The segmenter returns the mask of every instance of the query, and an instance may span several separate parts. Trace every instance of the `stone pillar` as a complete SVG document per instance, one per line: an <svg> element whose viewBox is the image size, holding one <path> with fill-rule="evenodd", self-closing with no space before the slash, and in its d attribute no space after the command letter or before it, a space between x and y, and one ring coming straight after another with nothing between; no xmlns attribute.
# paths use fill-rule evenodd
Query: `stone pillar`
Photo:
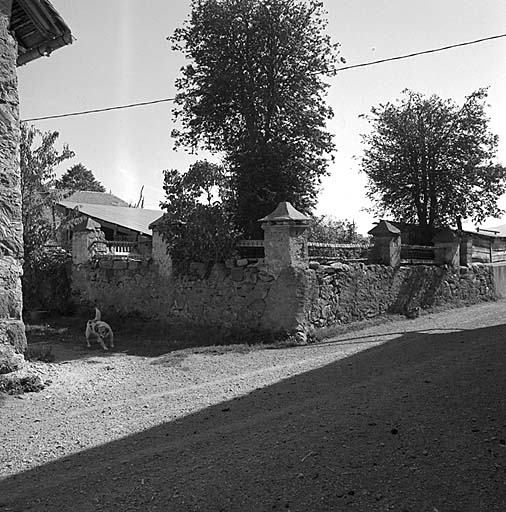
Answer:
<svg viewBox="0 0 506 512"><path fill-rule="evenodd" d="M371 263L377 263L396 267L400 266L401 258L401 231L393 225L387 221L382 220L379 224L369 231L368 233L373 236L373 245L369 258Z"/></svg>
<svg viewBox="0 0 506 512"><path fill-rule="evenodd" d="M16 63L18 54L17 45L9 30L11 7L11 0L0 0L0 374L15 370L22 366L24 361L23 354L26 348L26 340L24 326L22 319L22 293L21 282L23 249L19 152L20 129L19 120Z"/></svg>
<svg viewBox="0 0 506 512"><path fill-rule="evenodd" d="M262 224L262 228L264 231L264 251L265 263L274 274L279 274L282 269L290 267L299 268L308 268L309 259L308 254L308 245L307 230L309 226L310 219L298 211L288 202L281 202L273 213L259 220Z"/></svg>
<svg viewBox="0 0 506 512"><path fill-rule="evenodd" d="M173 264L166 240L165 241L164 232L168 229L170 229L170 224L166 213L149 225L149 229L152 230L152 259L156 266L160 275L164 277L173 277ZM177 223L178 227L181 223Z"/></svg>
<svg viewBox="0 0 506 512"><path fill-rule="evenodd" d="M460 266L468 266L472 265L473 245L473 239L471 234L467 233L462 233L460 241Z"/></svg>
<svg viewBox="0 0 506 512"><path fill-rule="evenodd" d="M446 264L455 267L460 267L460 240L456 233L449 228L442 228L435 236L433 240L435 252L435 261L439 264Z"/></svg>
<svg viewBox="0 0 506 512"><path fill-rule="evenodd" d="M307 314L315 285L316 276L314 271L309 270L308 243L307 230L309 226L310 219L298 211L288 202L281 202L274 212L260 220L264 232L265 270L273 276L273 281L265 301L266 307L261 323L264 328L273 331L282 331L294 334L301 343L306 341L308 323Z"/></svg>
<svg viewBox="0 0 506 512"><path fill-rule="evenodd" d="M72 249L72 260L73 264L78 265L90 261L94 255L108 252L107 251L107 246L103 243L99 242L105 242L105 238L101 228L100 224L88 218L84 218L82 223L78 224L73 228Z"/></svg>

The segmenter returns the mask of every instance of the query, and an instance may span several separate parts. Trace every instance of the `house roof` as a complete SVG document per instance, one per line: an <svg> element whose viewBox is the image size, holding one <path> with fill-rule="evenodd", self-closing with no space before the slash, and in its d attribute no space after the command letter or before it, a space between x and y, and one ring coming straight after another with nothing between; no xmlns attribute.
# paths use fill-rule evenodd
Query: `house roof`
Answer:
<svg viewBox="0 0 506 512"><path fill-rule="evenodd" d="M55 50L72 43L73 40L70 29L49 0L13 0L11 13L10 28L13 32L18 43L18 55L17 64L22 65L43 56L48 56Z"/></svg>
<svg viewBox="0 0 506 512"><path fill-rule="evenodd" d="M129 205L126 201L110 193L91 191L76 191L67 196L66 197L64 193L65 201L74 203L83 204L97 204L115 206L124 207L128 207Z"/></svg>
<svg viewBox="0 0 506 512"><path fill-rule="evenodd" d="M76 210L85 215L99 222L105 222L135 231L147 235L151 235L149 225L161 216L163 212L159 210L153 210L106 205L78 203L67 201L60 201L59 205L70 210Z"/></svg>
<svg viewBox="0 0 506 512"><path fill-rule="evenodd" d="M506 235L506 224L503 224L498 226L487 228L478 228L477 232L484 234L484 235L505 237Z"/></svg>

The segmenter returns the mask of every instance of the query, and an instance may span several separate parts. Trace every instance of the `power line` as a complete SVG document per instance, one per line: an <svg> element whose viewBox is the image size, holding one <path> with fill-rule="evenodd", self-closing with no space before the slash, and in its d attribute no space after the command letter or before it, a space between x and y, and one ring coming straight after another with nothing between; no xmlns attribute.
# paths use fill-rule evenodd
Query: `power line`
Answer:
<svg viewBox="0 0 506 512"><path fill-rule="evenodd" d="M370 66L388 62L410 58L422 55L434 53L465 46L472 45L488 41L506 37L506 33L454 44L427 50L368 62L342 67L336 71L342 71ZM176 98L164 98L155 100L123 105L97 109L48 116L26 119L21 122L30 122L69 117L85 115L144 106L173 101Z"/></svg>
<svg viewBox="0 0 506 512"><path fill-rule="evenodd" d="M374 61L343 67L337 70L340 71L363 67L374 65L382 63L404 59L413 57L447 50L470 45L481 43L487 41L493 40L506 37L506 34L498 34L500 35L491 36L471 41L463 42L446 46L403 55L392 57Z"/></svg>
<svg viewBox="0 0 506 512"><path fill-rule="evenodd" d="M123 105L91 110L75 112L63 114L47 116L35 118L25 119L21 122L26 122L46 120L51 119L61 118L91 114L124 109L142 106L151 105L159 103L167 102L176 100L174 98L164 98L155 100Z"/></svg>

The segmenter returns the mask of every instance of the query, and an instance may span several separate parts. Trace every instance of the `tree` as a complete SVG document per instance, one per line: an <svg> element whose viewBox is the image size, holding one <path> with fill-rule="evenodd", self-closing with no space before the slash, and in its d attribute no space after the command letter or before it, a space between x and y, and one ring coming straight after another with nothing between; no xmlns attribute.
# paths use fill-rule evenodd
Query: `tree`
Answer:
<svg viewBox="0 0 506 512"><path fill-rule="evenodd" d="M461 230L463 218L479 223L487 217L501 215L496 201L505 191L506 169L494 162L499 138L490 132L485 111L486 89L480 89L467 97L460 108L453 100L439 98L436 94L426 98L419 93L408 90L403 91L403 97L395 103L387 103L373 108L368 119L373 128L372 132L362 136L367 148L363 155L361 169L368 175L368 195L376 204L375 211L379 214L392 214L396 220L413 223L418 222L428 235L436 228L444 226L456 226Z"/></svg>
<svg viewBox="0 0 506 512"><path fill-rule="evenodd" d="M40 308L50 311L69 312L70 282L66 267L68 256L62 249L44 247L54 233L53 205L60 197L59 192L54 188L55 170L65 160L73 157L74 153L65 144L61 152L54 147L59 136L58 132L42 132L22 122L20 142L20 159L24 256L22 284L23 288L23 307L27 310Z"/></svg>
<svg viewBox="0 0 506 512"><path fill-rule="evenodd" d="M355 222L346 220L340 220L336 219L331 216L322 216L314 218L308 234L309 240L313 242L331 244L353 244L366 243L368 239L357 232L357 228Z"/></svg>
<svg viewBox="0 0 506 512"><path fill-rule="evenodd" d="M42 132L22 122L21 128L20 158L22 205L23 236L24 242L25 263L29 262L32 253L43 246L51 236L53 230L52 207L59 197L58 191L54 189L55 169L65 160L73 157L74 153L65 145L60 153L54 146L59 136L58 132Z"/></svg>
<svg viewBox="0 0 506 512"><path fill-rule="evenodd" d="M231 194L230 183L222 166L205 161L198 161L190 167L186 173L181 173L175 169L165 170L163 186L167 200L160 205L166 212L161 229L167 241L171 256L180 271L186 271L190 262L195 261L208 263L222 261L232 255L239 234L235 226L230 205Z"/></svg>
<svg viewBox="0 0 506 512"><path fill-rule="evenodd" d="M85 167L84 165L79 163L74 165L65 172L55 184L57 189L66 191L72 193L78 191L88 191L105 192L106 190L100 182L96 180L92 172Z"/></svg>
<svg viewBox="0 0 506 512"><path fill-rule="evenodd" d="M190 63L181 69L182 75L176 82L175 117L181 124L181 129L172 131L177 145L193 149L203 148L221 154L231 175L238 224L250 235L259 232L258 219L270 213L280 201L288 200L306 213L314 206L321 177L327 173L328 156L334 148L331 135L325 129L326 121L334 114L324 101L327 85L323 79L334 74L338 45L333 44L325 33L326 23L322 3L315 0L192 0L192 11L185 25L177 30L171 38L174 49L182 51Z"/></svg>

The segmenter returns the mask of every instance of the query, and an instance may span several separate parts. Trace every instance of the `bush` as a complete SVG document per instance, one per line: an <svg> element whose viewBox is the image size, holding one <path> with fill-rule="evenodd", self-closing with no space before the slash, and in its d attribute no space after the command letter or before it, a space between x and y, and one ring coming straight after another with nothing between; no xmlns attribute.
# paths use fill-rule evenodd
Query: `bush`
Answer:
<svg viewBox="0 0 506 512"><path fill-rule="evenodd" d="M60 248L42 248L32 252L25 262L23 280L23 295L25 311L44 310L49 313L64 314L71 312L71 291L70 268L71 256L64 250Z"/></svg>
<svg viewBox="0 0 506 512"><path fill-rule="evenodd" d="M197 161L185 174L174 169L164 171L164 180L163 187L167 200L160 205L167 212L159 226L167 243L171 257L177 270L185 273L192 261L207 263L221 262L230 257L234 251L239 232L234 222L234 211L229 179L222 166L205 161Z"/></svg>

